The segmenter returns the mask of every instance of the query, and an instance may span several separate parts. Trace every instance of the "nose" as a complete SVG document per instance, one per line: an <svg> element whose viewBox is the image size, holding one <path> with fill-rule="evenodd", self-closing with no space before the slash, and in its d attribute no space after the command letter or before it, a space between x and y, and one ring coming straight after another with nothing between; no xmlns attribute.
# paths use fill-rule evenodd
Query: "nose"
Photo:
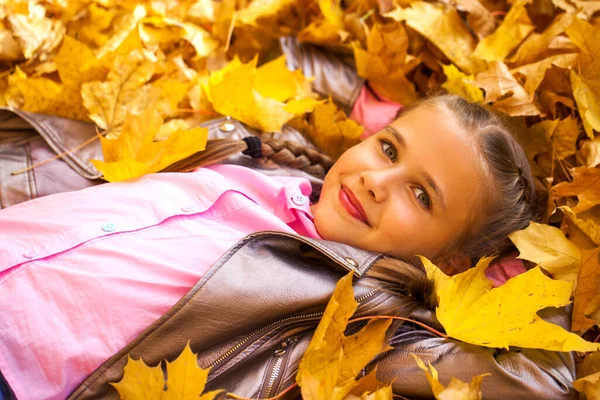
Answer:
<svg viewBox="0 0 600 400"><path fill-rule="evenodd" d="M360 173L360 182L364 188L375 202L384 202L392 189L399 182L400 178L398 175L399 171L392 169L377 169L375 170L368 170Z"/></svg>

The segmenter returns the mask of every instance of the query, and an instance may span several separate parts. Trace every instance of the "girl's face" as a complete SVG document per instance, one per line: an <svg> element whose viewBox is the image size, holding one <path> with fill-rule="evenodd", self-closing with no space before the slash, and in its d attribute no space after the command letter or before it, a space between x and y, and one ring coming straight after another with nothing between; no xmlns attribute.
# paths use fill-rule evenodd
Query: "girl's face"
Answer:
<svg viewBox="0 0 600 400"><path fill-rule="evenodd" d="M324 239L341 242L357 247L398 257L420 255L433 259L439 255L439 251L452 243L464 232L473 215L481 211L480 190L485 184L481 162L471 142L472 138L448 112L428 107L420 107L399 118L388 127L348 150L341 156L326 176L319 202L312 207L316 229Z"/></svg>

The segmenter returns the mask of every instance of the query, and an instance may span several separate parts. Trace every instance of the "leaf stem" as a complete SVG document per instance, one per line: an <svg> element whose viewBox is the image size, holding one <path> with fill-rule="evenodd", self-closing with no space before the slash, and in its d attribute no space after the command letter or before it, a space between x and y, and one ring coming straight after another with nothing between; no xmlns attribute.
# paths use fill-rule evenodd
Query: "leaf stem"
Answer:
<svg viewBox="0 0 600 400"><path fill-rule="evenodd" d="M425 329L443 338L448 338L449 336L425 324L415 320L408 318L396 316L387 316L367 316L355 318L348 321L348 324L351 323L363 320L378 319L387 319L400 320L413 323L420 326Z"/></svg>
<svg viewBox="0 0 600 400"><path fill-rule="evenodd" d="M82 143L74 147L38 163L23 169L16 171L12 172L11 175L16 175L32 170L49 162L62 158L67 155L75 152L79 150L98 139L99 137L98 135L94 135Z"/></svg>

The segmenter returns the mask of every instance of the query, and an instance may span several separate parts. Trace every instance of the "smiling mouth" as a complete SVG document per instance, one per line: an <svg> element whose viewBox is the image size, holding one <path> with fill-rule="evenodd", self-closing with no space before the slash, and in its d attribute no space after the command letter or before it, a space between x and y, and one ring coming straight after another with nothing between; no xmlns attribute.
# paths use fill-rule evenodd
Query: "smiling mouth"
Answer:
<svg viewBox="0 0 600 400"><path fill-rule="evenodd" d="M353 217L363 223L370 226L361 205L350 190L343 185L339 192L339 200L343 208Z"/></svg>

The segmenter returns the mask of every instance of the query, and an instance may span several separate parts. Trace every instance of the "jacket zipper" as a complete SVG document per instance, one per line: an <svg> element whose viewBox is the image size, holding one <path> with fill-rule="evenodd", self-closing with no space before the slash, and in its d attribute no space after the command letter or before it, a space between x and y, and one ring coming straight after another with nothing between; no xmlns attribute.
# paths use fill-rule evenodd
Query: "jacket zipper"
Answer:
<svg viewBox="0 0 600 400"><path fill-rule="evenodd" d="M268 373L264 376L269 376L266 388L258 398L270 398L272 393L279 385L283 375L283 371L286 365L293 346L298 341L298 337L291 337L281 343L274 353L274 357L270 362L267 371Z"/></svg>
<svg viewBox="0 0 600 400"><path fill-rule="evenodd" d="M299 320L311 319L319 317L323 315L325 311L318 312L295 316L287 317L273 322L260 329L245 337L212 363L208 366L214 371L214 367L222 363L226 360L232 357L246 344L253 338L276 325L285 324ZM354 300L359 304L376 294L381 288L380 286L373 289L364 295Z"/></svg>

